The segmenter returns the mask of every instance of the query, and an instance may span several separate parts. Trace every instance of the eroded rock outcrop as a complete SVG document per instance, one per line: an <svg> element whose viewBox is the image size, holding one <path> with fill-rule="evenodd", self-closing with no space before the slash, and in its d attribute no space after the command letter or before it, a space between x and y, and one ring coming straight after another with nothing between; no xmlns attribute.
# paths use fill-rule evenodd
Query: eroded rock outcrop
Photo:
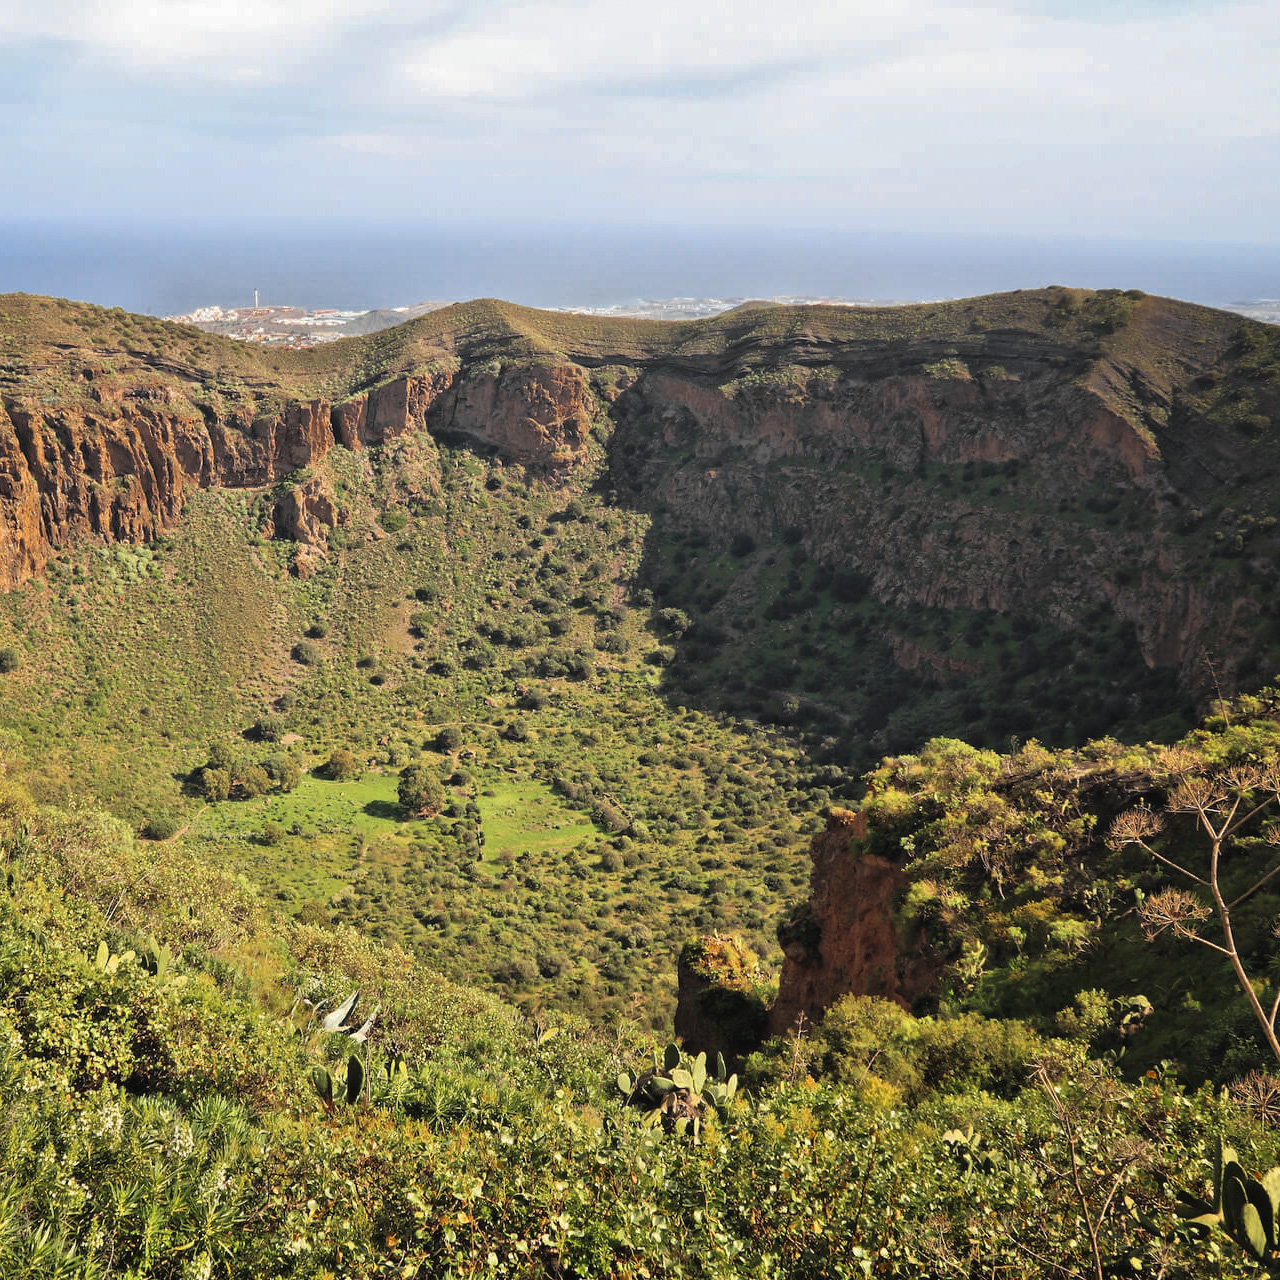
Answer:
<svg viewBox="0 0 1280 1280"><path fill-rule="evenodd" d="M778 995L768 1015L768 1034L781 1036L794 1028L801 1013L809 1023L820 1021L824 1011L844 995L878 995L908 1007L916 997L937 989L941 965L930 951L922 935L903 939L899 934L893 908L894 897L906 884L900 865L861 850L867 832L864 814L835 808L831 813L825 830L813 839L810 851L812 866L809 900L800 914L778 931L785 955Z"/></svg>
<svg viewBox="0 0 1280 1280"><path fill-rule="evenodd" d="M690 1051L724 1052L726 1059L741 1060L766 1038L782 1036L821 1021L826 1010L845 995L868 995L893 1000L907 1009L917 997L938 991L943 965L919 929L904 936L895 912L895 898L907 883L901 865L864 850L868 824L864 812L832 809L825 830L814 837L809 851L812 862L809 899L777 931L784 956L777 997L767 1012L758 999L742 946L717 934L688 943L680 956L676 1031Z"/></svg>
<svg viewBox="0 0 1280 1280"><path fill-rule="evenodd" d="M485 367L455 385L447 411L439 419L439 428L491 447L505 458L541 471L566 471L584 461L595 402L582 370L574 365L541 363L528 365Z"/></svg>

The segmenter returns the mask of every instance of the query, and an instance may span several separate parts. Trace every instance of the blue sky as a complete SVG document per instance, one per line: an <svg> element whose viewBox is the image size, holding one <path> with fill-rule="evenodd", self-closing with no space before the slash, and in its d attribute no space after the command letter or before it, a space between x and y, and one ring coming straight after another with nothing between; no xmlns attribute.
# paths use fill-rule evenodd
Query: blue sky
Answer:
<svg viewBox="0 0 1280 1280"><path fill-rule="evenodd" d="M1274 243L1280 238L1280 3L1186 0L784 0L616 2L612 0L426 0L413 6L389 0L199 0L0 0L0 160L7 216L397 216L456 222L785 226Z"/></svg>

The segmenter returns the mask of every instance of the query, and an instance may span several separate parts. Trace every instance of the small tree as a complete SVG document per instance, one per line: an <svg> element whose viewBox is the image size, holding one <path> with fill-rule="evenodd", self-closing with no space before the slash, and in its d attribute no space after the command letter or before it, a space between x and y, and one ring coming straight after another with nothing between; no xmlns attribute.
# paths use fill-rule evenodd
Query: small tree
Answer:
<svg viewBox="0 0 1280 1280"><path fill-rule="evenodd" d="M445 789L433 771L421 764L410 764L399 773L398 798L400 808L407 817L428 817L436 815L443 809L446 799Z"/></svg>
<svg viewBox="0 0 1280 1280"><path fill-rule="evenodd" d="M301 779L301 768L294 758L284 753L276 753L262 762L262 767L282 792L289 792L297 788Z"/></svg>
<svg viewBox="0 0 1280 1280"><path fill-rule="evenodd" d="M326 773L331 780L342 782L356 779L361 775L362 769L356 756L349 749L339 748L333 751L326 766Z"/></svg>
<svg viewBox="0 0 1280 1280"><path fill-rule="evenodd" d="M266 770L258 765L249 765L236 780L236 786L240 794L245 798L254 798L264 795L271 789L272 781Z"/></svg>
<svg viewBox="0 0 1280 1280"><path fill-rule="evenodd" d="M16 669L20 661L18 651L12 647L7 646L0 649L0 674L8 673Z"/></svg>
<svg viewBox="0 0 1280 1280"><path fill-rule="evenodd" d="M1207 770L1192 752L1175 747L1162 756L1172 784L1164 813L1191 817L1206 846L1204 859L1193 868L1153 844L1167 826L1165 815L1141 806L1119 815L1108 834L1108 845L1115 850L1134 844L1196 887L1190 890L1172 887L1160 890L1144 900L1139 912L1140 924L1149 940L1166 930L1225 955L1276 1060L1280 1063L1280 1040L1275 1029L1280 1006L1280 989L1266 1010L1247 970L1234 931L1232 913L1280 873L1280 861L1228 901L1223 876L1223 859L1236 852L1235 839L1243 834L1261 835L1270 848L1280 847L1280 824L1259 829L1280 801L1280 760ZM1206 931L1209 920L1216 920L1216 938Z"/></svg>
<svg viewBox="0 0 1280 1280"><path fill-rule="evenodd" d="M232 782L232 776L229 770L206 766L200 770L196 787L207 801L214 802L226 800L229 796Z"/></svg>

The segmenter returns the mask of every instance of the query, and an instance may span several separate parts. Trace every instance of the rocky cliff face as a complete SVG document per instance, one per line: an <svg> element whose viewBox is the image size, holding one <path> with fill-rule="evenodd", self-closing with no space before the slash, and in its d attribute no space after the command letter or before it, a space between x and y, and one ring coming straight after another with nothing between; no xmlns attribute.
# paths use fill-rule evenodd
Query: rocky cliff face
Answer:
<svg viewBox="0 0 1280 1280"><path fill-rule="evenodd" d="M1014 376L896 374L870 384L851 374L728 390L664 372L644 377L622 398L617 446L629 456L630 487L726 544L739 531L763 539L797 529L809 554L822 562L865 572L877 597L897 604L1035 615L1065 629L1077 627L1100 604L1134 625L1147 665L1195 666L1211 615L1216 625L1229 622L1229 604L1211 607L1204 586L1189 573L1185 543L1169 517L1196 502L1174 490L1154 440L1139 426L1120 417L1094 392L1065 380L1057 370L1032 368ZM1141 532L1105 522L1089 503L1142 513Z"/></svg>
<svg viewBox="0 0 1280 1280"><path fill-rule="evenodd" d="M833 809L825 831L814 837L810 851L812 866L809 901L801 914L779 932L785 955L778 995L768 1015L768 1034L775 1037L792 1031L802 1013L807 1023L820 1021L825 1010L845 994L869 995L892 999L908 1008L916 996L936 990L941 967L921 937L903 939L897 936L891 900L906 883L900 866L859 848L867 833L864 813Z"/></svg>
<svg viewBox="0 0 1280 1280"><path fill-rule="evenodd" d="M943 346L882 342L825 351L828 362L748 371L669 363L645 370L616 404L615 484L675 527L699 531L720 548L744 532L760 543L784 534L820 563L864 574L876 599L895 608L982 611L1034 619L1065 632L1086 633L1098 610L1131 626L1147 667L1175 667L1185 688L1204 680L1204 649L1232 676L1263 644L1275 573L1269 566L1280 546L1272 531L1280 512L1273 432L1280 423L1280 381L1259 358L1242 379L1229 327L1148 301L1132 303L1134 320L1110 349L1075 347L1048 334L990 332ZM953 680L965 665L890 636L903 667ZM1244 420L1229 403L1263 409Z"/></svg>
<svg viewBox="0 0 1280 1280"><path fill-rule="evenodd" d="M583 460L593 413L593 398L582 369L570 364L541 363L510 368L482 369L454 386L438 418L438 430L463 436L493 449L506 458L532 468L547 471L568 471Z"/></svg>
<svg viewBox="0 0 1280 1280"><path fill-rule="evenodd" d="M548 363L456 383L448 370L401 377L335 405L324 399L290 402L274 414L255 416L250 403L232 403L220 415L188 398L168 383L145 375L101 384L87 406L81 399L54 407L30 397L0 396L0 590L9 590L41 572L52 549L81 537L136 543L153 539L178 520L186 493L192 488L265 486L320 461L333 448L361 449L423 428L458 434L490 447L533 470L560 476L584 459L593 402L581 370ZM307 544L320 544L338 517L332 494L317 481L286 493L274 510L274 532Z"/></svg>
<svg viewBox="0 0 1280 1280"><path fill-rule="evenodd" d="M755 993L740 943L716 935L688 943L678 966L679 992L674 1029L691 1051L723 1052L727 1058L740 1061L766 1038L781 1037L822 1020L826 1010L845 995L868 995L893 1000L908 1009L917 996L937 993L943 966L920 930L903 937L895 920L894 899L907 883L901 865L866 851L867 822L865 813L833 808L824 831L814 837L809 851L812 863L809 898L778 930L784 956L777 997L766 1012Z"/></svg>

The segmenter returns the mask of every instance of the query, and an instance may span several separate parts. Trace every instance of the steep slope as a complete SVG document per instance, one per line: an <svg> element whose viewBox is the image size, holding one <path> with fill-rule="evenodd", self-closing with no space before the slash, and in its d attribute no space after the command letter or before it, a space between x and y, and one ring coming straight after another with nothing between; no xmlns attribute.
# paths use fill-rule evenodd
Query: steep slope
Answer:
<svg viewBox="0 0 1280 1280"><path fill-rule="evenodd" d="M271 485L342 447L354 450L421 430L492 453L556 483L591 484L589 435L609 440L605 486L612 499L652 516L643 577L662 605L690 616L672 652L671 687L685 697L824 734L858 764L942 729L992 744L1032 732L1067 742L1118 729L1139 734L1167 715L1172 733L1211 687L1255 683L1280 664L1276 591L1280 495L1275 432L1280 416L1280 335L1236 316L1139 294L1054 288L925 306L875 309L750 307L704 321L674 324L544 313L488 299L441 309L394 329L301 352L251 349L183 327L21 295L0 302L0 587L11 588L41 572L52 550L78 538L138 541L171 527L194 488ZM325 491L279 509L273 530L322 546L337 515Z"/></svg>

